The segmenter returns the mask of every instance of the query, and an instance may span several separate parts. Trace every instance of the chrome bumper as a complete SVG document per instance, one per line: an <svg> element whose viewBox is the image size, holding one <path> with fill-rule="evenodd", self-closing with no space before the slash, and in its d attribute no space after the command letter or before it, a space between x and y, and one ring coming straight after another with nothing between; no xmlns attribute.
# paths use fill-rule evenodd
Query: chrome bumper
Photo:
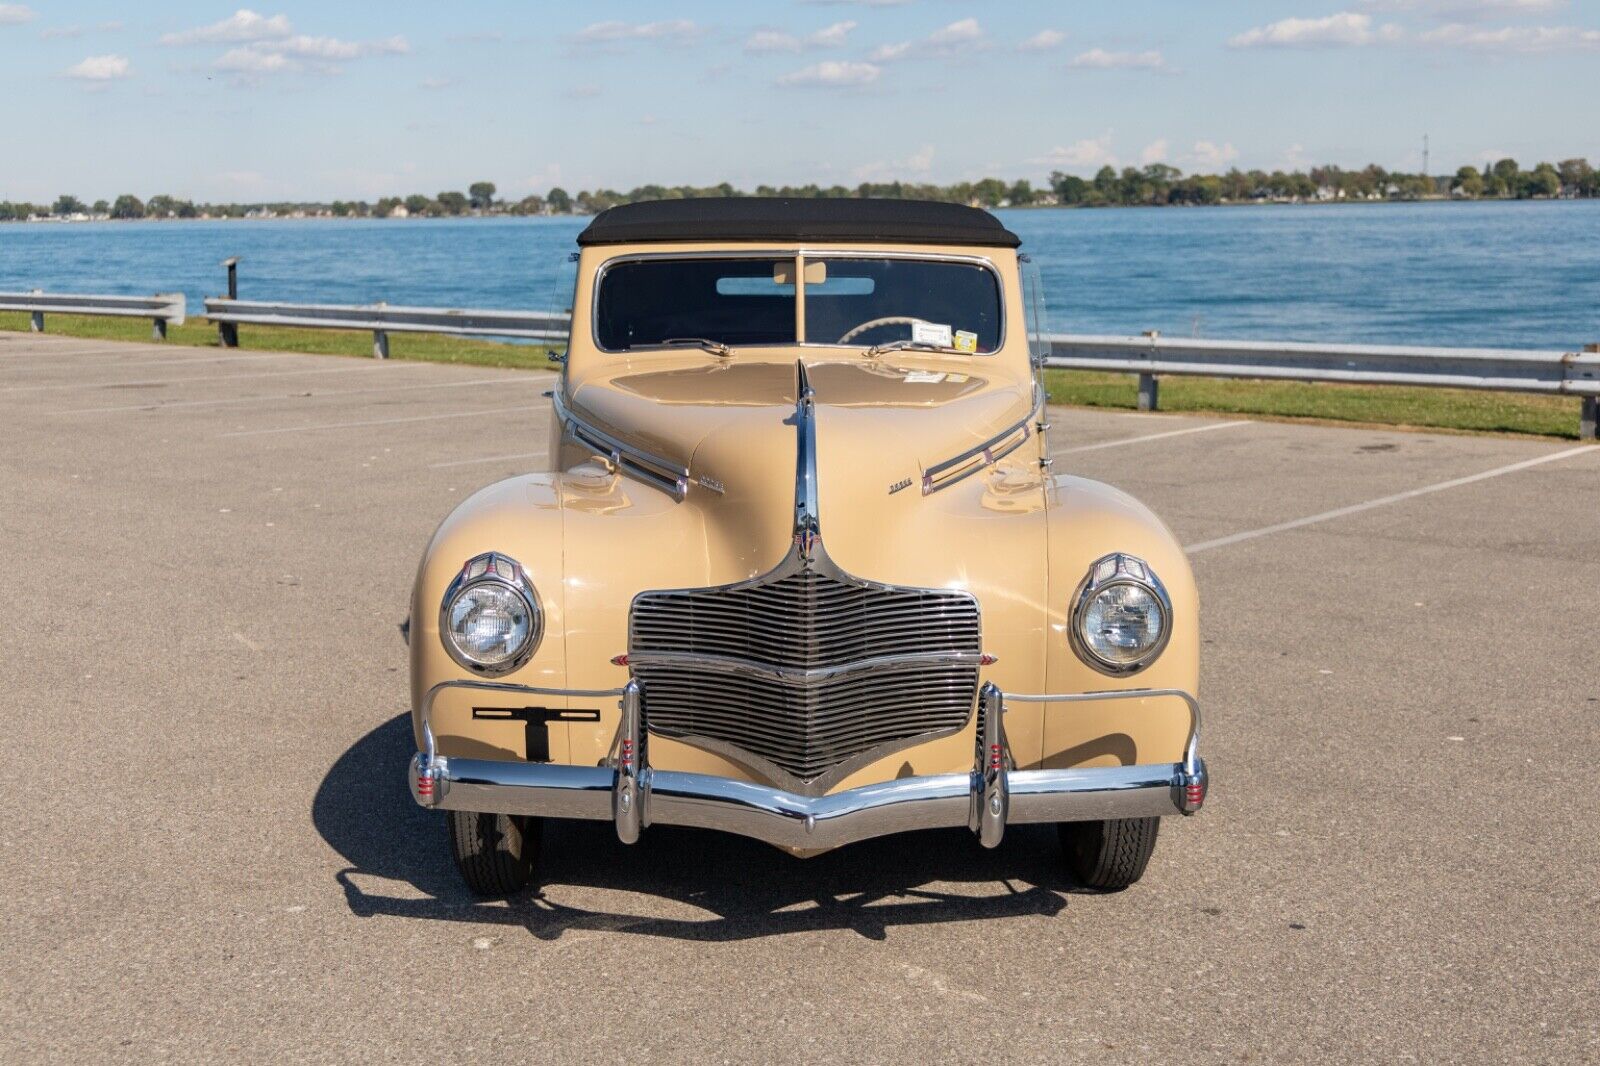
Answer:
<svg viewBox="0 0 1600 1066"><path fill-rule="evenodd" d="M1195 813L1204 801L1209 777L1197 751L1201 709L1192 694L1170 688L1059 695L1007 695L990 683L980 692L984 725L972 772L896 779L819 797L800 796L774 787L715 776L652 769L647 760L647 732L638 684L615 690L560 690L460 679L439 684L427 692L420 713L425 749L412 760L409 779L413 797L424 807L547 817L613 821L622 842L635 843L644 827L654 824L687 826L731 832L795 849L827 849L878 836L919 829L969 826L987 848L999 845L1008 824L1109 819ZM607 766L593 767L444 757L437 753L431 725L432 705L440 692L458 688L522 695L620 699L622 718ZM1183 762L1116 767L1017 771L1013 767L1002 724L1006 701L1063 703L1162 696L1181 698L1191 711L1190 729Z"/></svg>

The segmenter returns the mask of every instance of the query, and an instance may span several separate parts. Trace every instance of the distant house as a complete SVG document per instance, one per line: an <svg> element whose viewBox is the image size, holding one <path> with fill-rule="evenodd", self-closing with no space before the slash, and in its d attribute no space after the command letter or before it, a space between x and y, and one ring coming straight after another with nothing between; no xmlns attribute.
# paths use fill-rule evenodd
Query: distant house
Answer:
<svg viewBox="0 0 1600 1066"><path fill-rule="evenodd" d="M1318 187L1315 192L1314 197L1317 201L1324 202L1328 202L1344 198L1345 194L1343 190L1331 185L1324 184Z"/></svg>
<svg viewBox="0 0 1600 1066"><path fill-rule="evenodd" d="M390 218L404 219L409 217L410 211L403 205L395 205L389 213Z"/></svg>

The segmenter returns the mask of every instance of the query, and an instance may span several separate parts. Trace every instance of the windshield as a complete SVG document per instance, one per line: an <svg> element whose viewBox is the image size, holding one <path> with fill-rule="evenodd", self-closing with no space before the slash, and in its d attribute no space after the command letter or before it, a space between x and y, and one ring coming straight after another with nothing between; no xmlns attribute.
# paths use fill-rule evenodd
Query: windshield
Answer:
<svg viewBox="0 0 1600 1066"><path fill-rule="evenodd" d="M742 259L654 259L618 262L609 266L603 274L595 309L595 332L600 347L611 351L696 339L731 345L794 344L796 337L796 295L793 277L794 259Z"/></svg>
<svg viewBox="0 0 1600 1066"><path fill-rule="evenodd" d="M617 261L603 268L594 310L596 340L602 349L612 351L655 346L697 344L711 351L720 346L813 344L858 346L864 348L916 345L979 354L993 353L1002 341L1002 301L998 275L987 264L957 260L837 255L816 257L656 258Z"/></svg>
<svg viewBox="0 0 1600 1066"><path fill-rule="evenodd" d="M889 258L830 258L806 261L805 310L806 339L809 343L879 345L913 341L975 353L991 353L999 346L1001 314L999 284L993 271L977 263Z"/></svg>

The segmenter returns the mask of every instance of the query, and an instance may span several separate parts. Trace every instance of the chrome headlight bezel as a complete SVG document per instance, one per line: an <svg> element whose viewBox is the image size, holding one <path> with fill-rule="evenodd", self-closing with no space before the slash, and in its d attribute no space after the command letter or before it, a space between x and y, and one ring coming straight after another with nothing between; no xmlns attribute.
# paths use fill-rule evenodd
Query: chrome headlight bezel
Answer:
<svg viewBox="0 0 1600 1066"><path fill-rule="evenodd" d="M1070 645L1079 658L1097 672L1114 677L1124 677L1140 672L1159 658L1170 640L1173 623L1172 605L1164 585L1146 562L1138 557L1118 552L1101 557L1092 563L1074 595L1068 628ZM1137 659L1126 662L1108 661L1095 652L1083 632L1085 611L1093 598L1103 591L1119 585L1134 586L1150 594L1161 610L1163 624L1158 640Z"/></svg>
<svg viewBox="0 0 1600 1066"><path fill-rule="evenodd" d="M497 552L487 552L474 557L467 562L446 590L439 610L439 636L443 646L454 662L477 675L492 677L502 676L525 666L542 641L544 622L540 599L525 569L512 558ZM495 584L511 590L523 600L529 616L529 633L522 646L508 658L494 663L481 662L471 657L457 644L450 620L451 610L460 596L468 590L485 584Z"/></svg>

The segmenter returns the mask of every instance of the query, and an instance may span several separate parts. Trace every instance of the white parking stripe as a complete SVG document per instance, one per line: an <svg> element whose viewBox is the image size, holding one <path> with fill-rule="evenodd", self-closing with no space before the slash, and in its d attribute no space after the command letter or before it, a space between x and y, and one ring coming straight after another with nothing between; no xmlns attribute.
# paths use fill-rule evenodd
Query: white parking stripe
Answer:
<svg viewBox="0 0 1600 1066"><path fill-rule="evenodd" d="M1470 475L1331 510L1317 514L1186 546L1185 550L1191 554L1315 524L1405 501L1421 496L1478 482L1577 455L1600 451L1596 445L1583 445Z"/></svg>
<svg viewBox="0 0 1600 1066"><path fill-rule="evenodd" d="M333 423L327 423L256 430L237 431L217 435L221 438L231 438L363 427L471 417L546 409L546 405L523 405L523 406L448 413L443 414Z"/></svg>
<svg viewBox="0 0 1600 1066"><path fill-rule="evenodd" d="M125 360L112 360L90 363L73 362L69 363L54 362L20 369L54 370L61 369L76 371L107 368L118 369L125 367L132 369L142 369L147 367L173 365L209 365L220 363L246 361L259 361L276 356L304 358L300 353L256 353L249 355L179 359L129 361Z"/></svg>
<svg viewBox="0 0 1600 1066"><path fill-rule="evenodd" d="M430 469L436 469L533 458L548 458L548 450L536 452L522 453L444 462L430 464Z"/></svg>
<svg viewBox="0 0 1600 1066"><path fill-rule="evenodd" d="M23 386L11 386L0 388L0 392L8 393L56 390L106 388L119 388L199 382L225 382L270 377L361 372L389 372L432 365L419 362L382 362L374 361L357 366L264 372L234 375L213 375L160 379L151 379L123 382L111 382L95 381Z"/></svg>
<svg viewBox="0 0 1600 1066"><path fill-rule="evenodd" d="M302 394L144 404L69 410L56 413L63 415L69 415L142 411L159 411L168 409L274 403L287 400L339 398L343 396L490 385L542 385L547 383L544 377L524 379L502 377L489 379L340 390Z"/></svg>
<svg viewBox="0 0 1600 1066"><path fill-rule="evenodd" d="M1252 424L1247 420L1240 420L1205 425L1115 440L1099 443L1052 450L1051 455L1060 455L1087 452L1118 447L1198 433L1227 429Z"/></svg>

